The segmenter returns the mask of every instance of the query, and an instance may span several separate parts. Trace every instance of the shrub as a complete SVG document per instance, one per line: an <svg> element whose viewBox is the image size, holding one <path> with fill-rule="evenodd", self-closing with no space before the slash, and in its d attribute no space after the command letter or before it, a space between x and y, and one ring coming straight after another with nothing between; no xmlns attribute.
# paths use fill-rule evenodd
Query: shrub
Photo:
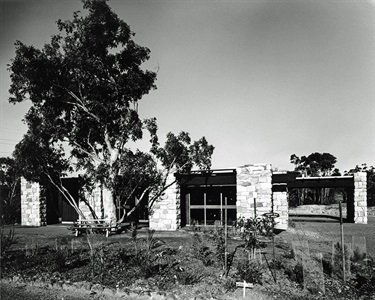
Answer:
<svg viewBox="0 0 375 300"><path fill-rule="evenodd" d="M31 257L35 256L39 254L41 250L41 246L38 240L34 238L33 238L26 243L25 248L25 255L27 256L31 256Z"/></svg>
<svg viewBox="0 0 375 300"><path fill-rule="evenodd" d="M233 291L237 288L236 285L236 280L233 278L228 277L230 278L226 278L223 284L223 286L227 293L229 291Z"/></svg>
<svg viewBox="0 0 375 300"><path fill-rule="evenodd" d="M213 264L214 262L213 255L214 257L213 253L203 240L202 236L200 234L196 233L193 236L193 241L191 247L190 246L193 256L199 260L205 265L203 266L209 266Z"/></svg>
<svg viewBox="0 0 375 300"><path fill-rule="evenodd" d="M14 236L14 227L9 229L9 230L8 234L5 234L4 229L4 227L1 227L0 232L0 250L1 248L0 257L2 260L6 253L13 244L17 243L17 240Z"/></svg>
<svg viewBox="0 0 375 300"><path fill-rule="evenodd" d="M339 276L340 277L342 277L343 273L343 257L341 244L337 242L334 247L333 263L332 268L332 273ZM348 249L346 245L344 245L344 251L345 265L346 273L350 268L350 254Z"/></svg>
<svg viewBox="0 0 375 300"><path fill-rule="evenodd" d="M301 285L303 285L303 268L302 264L298 262L297 264L290 266L286 267L284 272L290 280L297 283Z"/></svg>
<svg viewBox="0 0 375 300"><path fill-rule="evenodd" d="M50 261L51 263L54 267L54 271L59 271L59 272L65 267L68 257L68 253L67 249L60 249L55 252Z"/></svg>
<svg viewBox="0 0 375 300"><path fill-rule="evenodd" d="M212 236L211 235L211 240L213 245L215 248L215 254L216 258L223 268L225 265L225 234L224 229L225 228L216 226Z"/></svg>
<svg viewBox="0 0 375 300"><path fill-rule="evenodd" d="M237 219L237 228L240 229L240 234L245 243L244 247L248 250L252 250L256 248L265 247L265 243L264 243L259 240L259 236L267 237L268 238L272 236L275 223L274 219L270 217L265 216L263 217L249 218L245 219L244 217Z"/></svg>
<svg viewBox="0 0 375 300"><path fill-rule="evenodd" d="M192 285L197 283L201 281L203 277L203 275L196 272L191 271L187 270L184 270L180 272L176 272L175 274L177 278L178 283L184 285Z"/></svg>
<svg viewBox="0 0 375 300"><path fill-rule="evenodd" d="M257 260L246 260L238 263L237 268L237 274L240 278L240 279L245 281L249 283L255 283L262 284L262 275L264 270L264 266Z"/></svg>
<svg viewBox="0 0 375 300"><path fill-rule="evenodd" d="M106 245L105 244L105 240L101 234L96 234L95 232L94 234L92 230L88 230L86 235L87 241L90 251L91 273L92 280L94 280L97 272L99 276L99 280L102 282L104 274L105 262L105 254L104 249Z"/></svg>

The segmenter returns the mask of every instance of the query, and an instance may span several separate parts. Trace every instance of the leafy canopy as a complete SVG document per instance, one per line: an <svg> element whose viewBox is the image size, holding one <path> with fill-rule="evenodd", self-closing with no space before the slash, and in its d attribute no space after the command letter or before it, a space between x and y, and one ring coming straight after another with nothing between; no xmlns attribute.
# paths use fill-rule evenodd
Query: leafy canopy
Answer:
<svg viewBox="0 0 375 300"><path fill-rule="evenodd" d="M153 189L159 192L166 187L166 175L173 171L188 172L194 164L203 169L210 168L213 148L204 138L192 143L188 133L182 132L178 135L168 134L166 143L163 147L159 145L156 118L142 120L138 113L138 102L155 87L156 73L142 68L142 64L149 59L150 50L135 43L133 39L134 35L129 26L114 13L104 0L83 0L83 8L88 11L85 15L75 11L72 20L57 20L58 33L52 36L50 42L40 49L16 41L16 55L9 67L11 73L10 102L16 103L28 100L33 104L25 117L29 130L24 138L16 147L15 155L24 165L27 179L40 181L42 175L56 183L57 178L65 175L73 169L84 171L86 183L100 182L113 192L119 186L119 182L128 182L128 187L121 189L128 194L142 186L148 186L148 191ZM149 131L151 147L150 152L133 151L128 145L142 138L145 130ZM71 157L67 157L65 151L69 145Z"/></svg>
<svg viewBox="0 0 375 300"><path fill-rule="evenodd" d="M289 161L295 165L295 171L301 172L307 176L325 176L334 175L339 176L339 170L334 168L337 161L336 157L329 153L321 153L315 152L306 157L306 156L299 157L294 154L292 154Z"/></svg>

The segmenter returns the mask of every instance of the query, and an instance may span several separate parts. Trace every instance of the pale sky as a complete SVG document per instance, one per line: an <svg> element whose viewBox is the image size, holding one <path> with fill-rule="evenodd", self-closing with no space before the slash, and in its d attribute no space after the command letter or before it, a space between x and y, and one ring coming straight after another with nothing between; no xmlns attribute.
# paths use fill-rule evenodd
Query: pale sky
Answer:
<svg viewBox="0 0 375 300"><path fill-rule="evenodd" d="M183 130L189 132L194 140L204 136L214 145L213 168L230 168L253 163L271 163L273 167L292 170L293 166L289 161L291 154L308 155L314 152L329 152L337 157L337 166L342 172L363 163L375 166L375 10L373 1L171 1L149 0L125 1L113 0L108 3L136 34L135 41L151 50L151 58L145 66L152 70L159 69L156 89L143 98L140 104L141 117L157 117L161 136L170 131L177 133ZM12 1L0 0L1 9L0 32L0 45L1 89L0 156L8 156L27 129L21 120L29 107L28 103L13 105L8 103L10 79L6 66L15 54L14 42L18 40L39 47L50 41L50 35L57 33L56 19L71 19L74 11L83 9L80 1L64 0L34 0Z"/></svg>

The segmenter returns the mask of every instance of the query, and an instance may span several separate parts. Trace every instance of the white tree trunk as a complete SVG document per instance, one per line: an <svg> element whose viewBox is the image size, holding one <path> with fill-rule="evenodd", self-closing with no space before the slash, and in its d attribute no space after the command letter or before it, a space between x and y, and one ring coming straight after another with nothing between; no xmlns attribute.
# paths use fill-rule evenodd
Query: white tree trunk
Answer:
<svg viewBox="0 0 375 300"><path fill-rule="evenodd" d="M104 218L111 222L116 223L117 220L116 215L116 206L114 201L112 192L108 189L104 187L103 188L103 198L104 214Z"/></svg>

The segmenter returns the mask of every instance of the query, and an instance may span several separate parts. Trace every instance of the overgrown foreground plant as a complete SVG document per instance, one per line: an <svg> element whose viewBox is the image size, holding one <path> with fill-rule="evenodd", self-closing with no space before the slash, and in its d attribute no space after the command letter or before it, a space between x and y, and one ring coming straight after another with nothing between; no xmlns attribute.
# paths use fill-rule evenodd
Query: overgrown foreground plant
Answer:
<svg viewBox="0 0 375 300"><path fill-rule="evenodd" d="M5 230L3 226L1 226L0 231L0 250L1 248L0 256L1 254L0 258L3 259L6 254L6 253L13 244L17 243L17 239L14 236L14 231L15 233L14 227L11 227L8 232L8 234L5 233Z"/></svg>
<svg viewBox="0 0 375 300"><path fill-rule="evenodd" d="M169 247L164 242L154 236L155 230L147 230L145 239L139 238L136 229L133 228L132 239L135 248L123 248L119 250L119 257L123 266L122 271L124 275L123 285L128 285L139 280L146 280L148 284L162 290L166 290L170 289L177 284L188 285L194 284L198 282L202 279L202 274L189 267L189 258L184 255L180 250Z"/></svg>
<svg viewBox="0 0 375 300"><path fill-rule="evenodd" d="M91 274L91 278L94 279L96 274L96 270L98 273L100 282L103 282L104 268L105 260L105 256L104 249L106 244L104 239L102 235L94 233L92 230L88 230L86 235L89 248L90 252Z"/></svg>
<svg viewBox="0 0 375 300"><path fill-rule="evenodd" d="M347 285L358 295L366 298L364 299L375 299L375 263L372 257L368 257L366 253L361 253L358 249L354 249L353 253L350 253L349 249L344 245L345 265L346 269L347 281ZM343 251L340 243L336 243L333 258L333 265L326 264L326 268L328 272L331 271L332 275L337 278L342 279L342 266L343 262L342 255Z"/></svg>
<svg viewBox="0 0 375 300"><path fill-rule="evenodd" d="M272 236L275 223L274 219L266 216L261 217L249 218L240 217L237 221L236 227L239 229L241 238L245 242L244 247L248 250L252 250L256 248L265 247L264 243L258 238L265 237L269 238Z"/></svg>

